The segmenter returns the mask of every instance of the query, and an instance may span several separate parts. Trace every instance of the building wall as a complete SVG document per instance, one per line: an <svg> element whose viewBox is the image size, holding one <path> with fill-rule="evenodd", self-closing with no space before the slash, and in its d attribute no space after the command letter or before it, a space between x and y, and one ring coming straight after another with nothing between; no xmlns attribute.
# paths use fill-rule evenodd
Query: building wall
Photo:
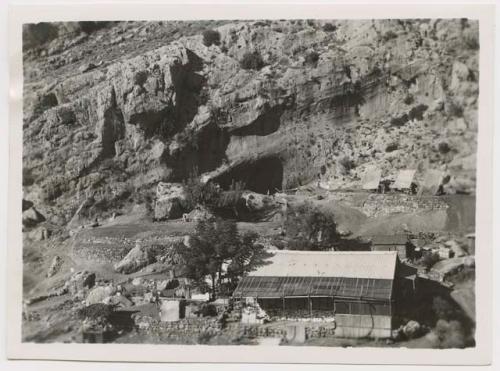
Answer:
<svg viewBox="0 0 500 371"><path fill-rule="evenodd" d="M283 311L283 299L275 298L277 299L258 299L259 304L271 318L278 319L285 318L288 320L306 320L309 318L335 318L336 325L336 329L331 336L340 337L357 338L362 337L383 338L387 338L391 337L392 327L392 313L393 309L390 302L374 302L355 300L343 300L328 298L311 298L312 302L312 311L310 311L308 298L289 298L285 299L285 308Z"/></svg>
<svg viewBox="0 0 500 371"><path fill-rule="evenodd" d="M336 314L335 318L337 326L334 336L338 337L357 338L363 337L376 338L390 338L392 335L392 325L391 327L392 320L391 316L377 315L365 315L343 314Z"/></svg>
<svg viewBox="0 0 500 371"><path fill-rule="evenodd" d="M407 249L406 245L372 245L372 251L396 251L398 252L398 256L400 260L403 260L407 258Z"/></svg>

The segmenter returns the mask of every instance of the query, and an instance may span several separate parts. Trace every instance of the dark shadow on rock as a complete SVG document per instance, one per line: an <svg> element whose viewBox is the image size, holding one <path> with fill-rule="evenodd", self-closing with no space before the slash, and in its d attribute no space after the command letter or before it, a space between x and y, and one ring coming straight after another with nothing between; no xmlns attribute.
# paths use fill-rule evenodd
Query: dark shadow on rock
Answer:
<svg viewBox="0 0 500 371"><path fill-rule="evenodd" d="M236 182L243 182L246 189L263 194L272 194L282 189L283 179L283 165L280 158L276 156L270 156L252 161L242 163L236 166L215 178L214 181L220 185L224 189L229 189L231 185Z"/></svg>
<svg viewBox="0 0 500 371"><path fill-rule="evenodd" d="M236 129L231 132L232 135L241 136L255 135L260 136L265 136L273 133L277 131L281 124L281 117L285 109L283 105L277 105L267 110L251 123L243 127Z"/></svg>
<svg viewBox="0 0 500 371"><path fill-rule="evenodd" d="M178 151L170 155L165 152L161 161L173 170L170 181L181 182L191 176L194 170L201 174L215 169L221 164L225 157L225 152L229 142L229 136L225 130L217 126L215 122L212 122L205 126L198 131L190 135L186 134L178 139L180 146Z"/></svg>

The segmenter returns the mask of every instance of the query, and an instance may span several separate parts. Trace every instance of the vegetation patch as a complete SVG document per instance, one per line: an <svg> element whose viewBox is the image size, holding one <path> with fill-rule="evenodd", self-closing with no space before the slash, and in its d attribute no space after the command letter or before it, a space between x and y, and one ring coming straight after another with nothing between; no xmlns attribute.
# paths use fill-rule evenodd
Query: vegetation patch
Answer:
<svg viewBox="0 0 500 371"><path fill-rule="evenodd" d="M219 32L215 30L211 29L203 31L203 44L208 47L212 45L219 45L220 43L221 36Z"/></svg>
<svg viewBox="0 0 500 371"><path fill-rule="evenodd" d="M265 65L261 55L259 51L256 51L252 52L248 52L244 54L240 62L241 69L242 68L246 70L260 70Z"/></svg>

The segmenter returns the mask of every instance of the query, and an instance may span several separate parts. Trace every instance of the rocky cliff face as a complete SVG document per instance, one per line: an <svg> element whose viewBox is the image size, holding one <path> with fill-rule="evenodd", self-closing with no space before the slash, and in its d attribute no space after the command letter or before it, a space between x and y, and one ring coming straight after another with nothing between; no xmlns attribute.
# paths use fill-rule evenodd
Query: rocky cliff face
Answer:
<svg viewBox="0 0 500 371"><path fill-rule="evenodd" d="M249 190L265 193L320 181L332 188L356 186L368 165L380 166L385 176L404 168L445 170L451 177L448 192L473 192L475 187L478 81L478 25L476 21L459 20L383 21L335 21L139 22L108 23L98 27L80 27L69 24L55 25L49 38L39 41L30 36L30 28L25 30L25 40L29 40L25 53L23 185L26 197L53 223L64 225L84 203L88 216L126 207L130 203L149 202L158 182L183 182L193 171L226 187L234 180L244 181ZM245 69L240 62L248 52L259 52L265 66L259 69ZM204 46L202 31L215 28L221 35L219 45Z"/></svg>

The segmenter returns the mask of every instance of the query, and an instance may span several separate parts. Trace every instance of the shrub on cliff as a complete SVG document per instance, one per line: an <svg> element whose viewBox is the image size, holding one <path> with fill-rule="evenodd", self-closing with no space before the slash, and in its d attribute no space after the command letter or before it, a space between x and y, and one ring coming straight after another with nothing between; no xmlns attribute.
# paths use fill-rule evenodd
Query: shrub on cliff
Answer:
<svg viewBox="0 0 500 371"><path fill-rule="evenodd" d="M331 23L325 23L323 27L323 31L328 32L335 32L337 29L337 27Z"/></svg>
<svg viewBox="0 0 500 371"><path fill-rule="evenodd" d="M33 119L39 116L44 112L49 109L58 105L58 101L56 95L52 92L40 95L35 99L33 111L33 115L32 119Z"/></svg>
<svg viewBox="0 0 500 371"><path fill-rule="evenodd" d="M392 39L398 38L396 37L398 36L394 31L390 30L388 30L382 37L383 41L386 42Z"/></svg>
<svg viewBox="0 0 500 371"><path fill-rule="evenodd" d="M86 307L79 309L77 313L80 319L91 318L89 319L95 320L99 318L106 319L107 321L112 314L114 310L114 306L100 303L92 304Z"/></svg>
<svg viewBox="0 0 500 371"><path fill-rule="evenodd" d="M414 97L410 94L409 94L404 98L403 103L406 103L404 104L409 105L413 103L414 101Z"/></svg>
<svg viewBox="0 0 500 371"><path fill-rule="evenodd" d="M203 44L208 47L212 45L219 45L221 36L219 32L215 30L210 29L203 31Z"/></svg>
<svg viewBox="0 0 500 371"><path fill-rule="evenodd" d="M428 108L428 106L424 104L420 104L415 107L412 108L409 113L409 119L412 120L416 119L417 120L421 121L423 118L423 114Z"/></svg>
<svg viewBox="0 0 500 371"><path fill-rule="evenodd" d="M438 149L441 154L445 154L449 152L451 149L447 142L440 142L438 146Z"/></svg>
<svg viewBox="0 0 500 371"><path fill-rule="evenodd" d="M350 171L356 167L355 163L352 159L347 156L345 156L340 160L341 170L342 174L347 175Z"/></svg>
<svg viewBox="0 0 500 371"><path fill-rule="evenodd" d="M308 53L305 58L305 62L308 66L309 65L315 66L319 60L319 53L313 51L309 53Z"/></svg>
<svg viewBox="0 0 500 371"><path fill-rule="evenodd" d="M219 201L221 193L221 189L213 182L209 182L205 183L201 182L199 178L195 176L191 176L184 184L186 195L187 208L190 209L194 208L197 205L202 205L207 207L212 208L216 207Z"/></svg>
<svg viewBox="0 0 500 371"><path fill-rule="evenodd" d="M407 121L408 123L409 118L408 114L404 113L402 116L398 117L393 117L390 122L391 126L401 127L402 126L406 124Z"/></svg>
<svg viewBox="0 0 500 371"><path fill-rule="evenodd" d="M244 54L240 62L241 69L242 68L248 70L259 70L264 66L264 62L261 55L259 51L256 51L252 52L248 52Z"/></svg>

